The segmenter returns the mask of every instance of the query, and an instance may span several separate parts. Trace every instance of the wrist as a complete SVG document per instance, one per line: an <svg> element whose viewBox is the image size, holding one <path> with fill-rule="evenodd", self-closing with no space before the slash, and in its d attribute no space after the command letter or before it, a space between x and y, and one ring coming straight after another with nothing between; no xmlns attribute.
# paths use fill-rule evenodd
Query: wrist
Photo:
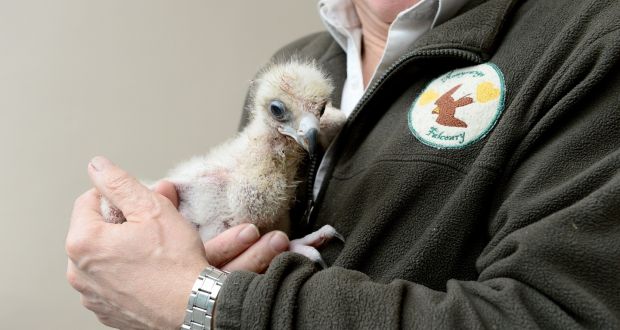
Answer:
<svg viewBox="0 0 620 330"><path fill-rule="evenodd" d="M193 285L189 298L185 312L185 318L181 329L212 329L214 324L213 320L215 309L215 304L221 288L225 282L228 272L223 271L208 265L200 274Z"/></svg>

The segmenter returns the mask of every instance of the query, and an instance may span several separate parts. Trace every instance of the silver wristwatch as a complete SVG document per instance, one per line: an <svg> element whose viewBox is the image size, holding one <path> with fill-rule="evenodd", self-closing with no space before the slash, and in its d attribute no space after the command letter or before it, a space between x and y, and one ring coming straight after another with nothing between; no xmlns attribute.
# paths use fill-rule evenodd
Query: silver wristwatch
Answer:
<svg viewBox="0 0 620 330"><path fill-rule="evenodd" d="M201 272L192 289L187 308L184 322L180 329L201 330L210 330L215 303L220 290L226 278L229 273L210 266L209 266Z"/></svg>

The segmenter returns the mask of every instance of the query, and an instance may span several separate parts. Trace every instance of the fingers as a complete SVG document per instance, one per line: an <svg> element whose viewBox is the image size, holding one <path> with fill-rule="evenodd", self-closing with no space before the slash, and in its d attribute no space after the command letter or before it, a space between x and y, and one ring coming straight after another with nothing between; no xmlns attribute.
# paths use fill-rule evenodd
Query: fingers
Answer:
<svg viewBox="0 0 620 330"><path fill-rule="evenodd" d="M160 180L162 181L157 182L153 190L169 199L176 208L178 208L179 204L179 199L178 194L176 188L172 182L164 180Z"/></svg>
<svg viewBox="0 0 620 330"><path fill-rule="evenodd" d="M79 276L79 273L76 267L71 259L69 259L68 262L66 276L69 283L74 289L81 293L85 291L85 286L83 282Z"/></svg>
<svg viewBox="0 0 620 330"><path fill-rule="evenodd" d="M261 273L265 271L275 256L288 250L289 242L287 235L280 231L274 231L266 234L257 242L237 257L221 268L227 271L243 270Z"/></svg>
<svg viewBox="0 0 620 330"><path fill-rule="evenodd" d="M212 265L227 271L242 270L250 271L259 273L264 272L271 262L273 258L279 254L288 250L289 246L289 240L286 234L280 231L276 231L270 232L261 237L256 226L252 224L244 224L233 227L212 239L204 243L208 262Z"/></svg>
<svg viewBox="0 0 620 330"><path fill-rule="evenodd" d="M93 240L99 238L98 229L105 224L104 220L100 212L100 202L99 193L94 189L90 189L75 200L71 217L70 224L65 244L66 253L71 259L76 259L86 251L89 247L93 245Z"/></svg>
<svg viewBox="0 0 620 330"><path fill-rule="evenodd" d="M77 291L84 296L93 296L95 293L95 286L93 282L89 277L86 271L85 271L71 259L68 260L66 275L67 280L71 287L72 287Z"/></svg>
<svg viewBox="0 0 620 330"><path fill-rule="evenodd" d="M141 218L156 217L160 210L155 194L123 170L116 166L104 157L94 157L89 164L88 171L91 179L98 191L108 199L117 207L121 210L127 220L130 221L138 214Z"/></svg>
<svg viewBox="0 0 620 330"><path fill-rule="evenodd" d="M260 234L258 228L252 224L243 224L231 228L218 235L212 239L204 243L206 253L208 262L215 267L219 267L225 264L239 255L260 239Z"/></svg>
<svg viewBox="0 0 620 330"><path fill-rule="evenodd" d="M96 189L90 189L81 195L75 200L72 212L71 219L71 226L77 225L79 222L90 221L104 221L101 215L100 206L100 196Z"/></svg>

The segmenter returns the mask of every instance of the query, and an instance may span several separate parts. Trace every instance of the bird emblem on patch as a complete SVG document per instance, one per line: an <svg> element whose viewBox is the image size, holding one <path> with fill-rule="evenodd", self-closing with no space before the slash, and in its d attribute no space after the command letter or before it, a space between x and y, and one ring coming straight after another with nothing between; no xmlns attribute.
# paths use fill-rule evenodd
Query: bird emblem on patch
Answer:
<svg viewBox="0 0 620 330"><path fill-rule="evenodd" d="M453 96L454 92L460 88L463 84L458 84L442 95L433 103L437 106L432 111L433 114L438 114L436 122L441 125L453 127L467 127L468 125L463 121L455 117L455 113L457 108L466 106L474 102L472 98L468 96L462 96L456 101Z"/></svg>
<svg viewBox="0 0 620 330"><path fill-rule="evenodd" d="M495 125L503 110L505 95L505 84L502 72L495 64L486 63L480 65L453 70L433 80L415 100L408 113L408 121L410 130L419 141L429 146L441 149L462 148L478 141L487 135Z"/></svg>

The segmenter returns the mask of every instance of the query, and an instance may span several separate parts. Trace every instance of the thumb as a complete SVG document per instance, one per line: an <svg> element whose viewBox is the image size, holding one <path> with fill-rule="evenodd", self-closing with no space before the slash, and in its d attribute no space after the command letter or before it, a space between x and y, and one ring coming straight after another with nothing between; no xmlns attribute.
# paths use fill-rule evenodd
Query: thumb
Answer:
<svg viewBox="0 0 620 330"><path fill-rule="evenodd" d="M175 186L172 182L165 180L161 180L155 184L153 190L158 193L169 199L177 209L179 205L179 197Z"/></svg>
<svg viewBox="0 0 620 330"><path fill-rule="evenodd" d="M150 212L157 209L158 205L155 193L154 193L131 176L125 171L115 165L106 158L98 156L93 158L90 162L88 168L88 172L91 180L99 192L109 200L114 205L121 210L127 221L130 221L139 215L144 215L145 212Z"/></svg>

